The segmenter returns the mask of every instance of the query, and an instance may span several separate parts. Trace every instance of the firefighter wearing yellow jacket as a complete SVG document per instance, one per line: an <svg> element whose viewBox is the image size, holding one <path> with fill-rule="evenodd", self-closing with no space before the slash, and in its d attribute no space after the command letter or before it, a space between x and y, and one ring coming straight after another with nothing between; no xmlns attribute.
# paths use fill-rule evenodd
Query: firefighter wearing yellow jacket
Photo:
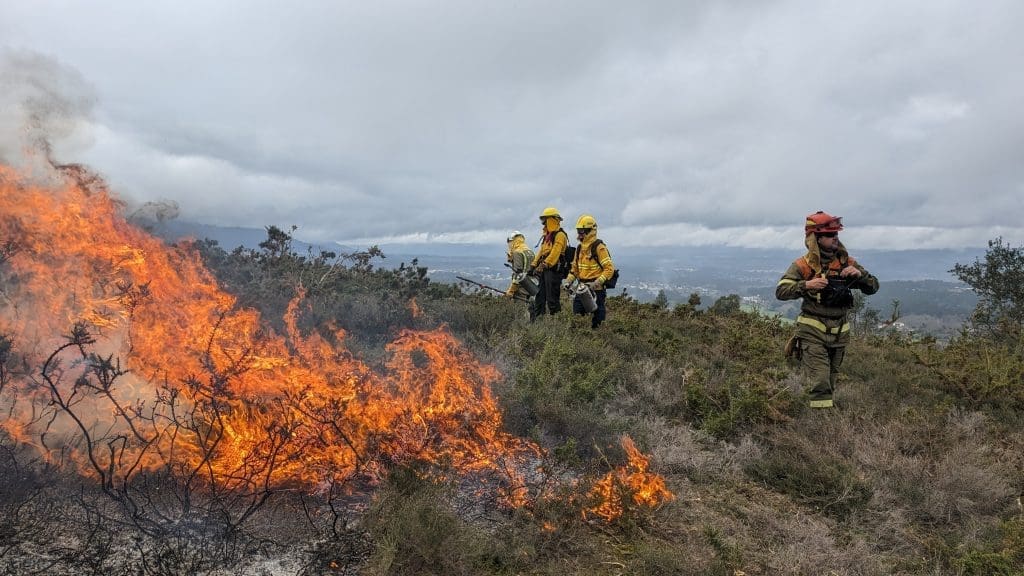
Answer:
<svg viewBox="0 0 1024 576"><path fill-rule="evenodd" d="M559 290L564 274L556 269L560 259L568 244L568 235L561 227L562 218L556 208L550 207L544 209L539 218L542 224L542 237L541 244L528 271L528 275L539 277L539 289L532 308L530 318L532 322L537 317L543 315L546 307L549 314L553 315L560 311L561 307Z"/></svg>
<svg viewBox="0 0 1024 576"><path fill-rule="evenodd" d="M591 325L595 329L606 319L606 309L605 304L607 293L605 285L615 272L614 264L605 243L597 238L597 223L592 215L581 215L576 224L577 238L579 242L571 267L570 273L565 280L569 289L575 280L585 283L593 292L597 308L592 312ZM587 311L579 295L575 295L573 301L573 313L584 315Z"/></svg>
<svg viewBox="0 0 1024 576"><path fill-rule="evenodd" d="M807 253L792 263L777 284L776 297L781 300L802 299L801 311L796 321L798 328L791 347L794 355L799 358L813 385L809 394L811 408L830 408L834 406L833 396L837 377L849 338L850 326L847 315L854 302L851 290L856 289L867 295L876 293L879 288L879 281L847 253L846 247L839 241L838 232L843 230L842 219L820 211L808 216L805 223L805 242Z"/></svg>
<svg viewBox="0 0 1024 576"><path fill-rule="evenodd" d="M514 231L507 237L507 246L506 259L512 271L512 278L509 286L506 291L506 296L529 302L536 292L535 288L537 282L526 274L527 270L531 265L535 256L533 252L526 244L524 233Z"/></svg>

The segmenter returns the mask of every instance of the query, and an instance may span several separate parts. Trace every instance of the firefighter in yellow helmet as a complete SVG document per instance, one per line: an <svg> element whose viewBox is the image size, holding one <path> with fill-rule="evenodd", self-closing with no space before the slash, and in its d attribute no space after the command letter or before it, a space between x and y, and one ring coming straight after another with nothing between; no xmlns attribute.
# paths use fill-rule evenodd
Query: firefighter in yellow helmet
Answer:
<svg viewBox="0 0 1024 576"><path fill-rule="evenodd" d="M559 290L564 273L558 269L559 262L568 245L568 235L561 227L562 218L557 209L549 206L543 210L539 217L542 225L542 238L540 246L528 271L529 275L539 277L539 290L536 295L530 317L531 321L544 314L546 307L549 314L553 315L560 311L561 307Z"/></svg>
<svg viewBox="0 0 1024 576"><path fill-rule="evenodd" d="M776 295L779 300L802 299L801 311L796 320L796 335L786 349L799 359L812 384L809 396L811 408L830 408L834 406L833 396L839 369L843 361L850 328L847 315L854 302L851 289L857 289L868 296L879 290L879 281L849 255L845 246L839 241L838 234L843 228L841 218L820 211L807 216L805 224L805 242L807 253L792 263L777 284Z"/></svg>
<svg viewBox="0 0 1024 576"><path fill-rule="evenodd" d="M584 214L576 222L578 244L569 274L566 279L566 287L573 295L573 313L584 315L588 313L592 314L591 327L596 329L606 318L606 309L605 304L607 293L605 285L615 274L615 267L607 247L603 241L597 238L597 222L593 216ZM577 281L585 284L590 292L578 292L574 283ZM593 294L594 304L589 303L590 294ZM596 305L592 311L587 309Z"/></svg>
<svg viewBox="0 0 1024 576"><path fill-rule="evenodd" d="M511 282L506 292L506 296L528 302L532 305L532 298L536 294L538 287L536 279L527 275L527 271L534 259L534 253L526 244L524 233L514 230L507 238L507 249L506 256L508 264L512 270Z"/></svg>

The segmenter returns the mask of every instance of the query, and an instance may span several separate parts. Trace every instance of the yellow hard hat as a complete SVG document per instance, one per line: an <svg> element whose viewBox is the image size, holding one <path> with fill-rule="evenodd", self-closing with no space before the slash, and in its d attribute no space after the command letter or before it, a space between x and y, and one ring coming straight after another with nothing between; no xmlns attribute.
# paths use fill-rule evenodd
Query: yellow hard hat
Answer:
<svg viewBox="0 0 1024 576"><path fill-rule="evenodd" d="M597 223L593 216L586 214L579 217L575 226L578 229L592 229L597 228Z"/></svg>
<svg viewBox="0 0 1024 576"><path fill-rule="evenodd" d="M562 219L557 209L553 207L546 207L539 216L541 220L551 217L561 221Z"/></svg>

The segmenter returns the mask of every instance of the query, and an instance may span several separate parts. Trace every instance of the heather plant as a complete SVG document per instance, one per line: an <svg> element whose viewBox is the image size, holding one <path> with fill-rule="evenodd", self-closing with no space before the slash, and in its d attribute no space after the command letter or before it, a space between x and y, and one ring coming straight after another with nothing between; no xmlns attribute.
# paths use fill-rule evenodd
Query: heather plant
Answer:
<svg viewBox="0 0 1024 576"><path fill-rule="evenodd" d="M833 517L843 518L866 507L872 496L872 486L859 475L856 466L848 458L815 439L793 433L779 435L765 457L749 465L748 472L754 479L764 483L804 504Z"/></svg>
<svg viewBox="0 0 1024 576"><path fill-rule="evenodd" d="M509 561L487 536L477 532L451 508L451 500L443 486L425 481L412 469L396 469L389 477L387 484L377 492L372 505L363 519L373 550L368 560L367 574L384 576L405 574L468 575L484 573Z"/></svg>
<svg viewBox="0 0 1024 576"><path fill-rule="evenodd" d="M1015 576L1022 573L1022 566L1024 566L1024 518L1018 517L1001 523L995 531L995 536L987 540L985 544L973 546L957 551L953 564L966 576Z"/></svg>

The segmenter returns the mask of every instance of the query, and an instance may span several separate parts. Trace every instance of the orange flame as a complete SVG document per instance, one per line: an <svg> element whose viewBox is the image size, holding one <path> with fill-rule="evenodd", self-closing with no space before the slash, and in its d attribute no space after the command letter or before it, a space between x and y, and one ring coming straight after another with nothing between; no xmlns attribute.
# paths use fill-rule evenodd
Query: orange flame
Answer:
<svg viewBox="0 0 1024 576"><path fill-rule="evenodd" d="M203 470L213 481L229 488L260 481L276 487L294 482L314 487L356 476L377 480L387 463L422 461L464 472L494 472L510 476L510 461L536 452L534 445L501 432L501 418L489 388L499 373L492 367L479 364L447 331L404 332L388 347L391 357L386 375L377 375L343 348L344 332L337 329L329 340L318 334L300 335L301 294L287 307L285 335L266 334L257 311L237 308L235 298L221 290L190 247L172 248L129 224L118 215L121 207L105 189L69 181L53 186L37 184L12 169L0 166L0 244L14 246L4 258L3 298L0 302L0 333L12 336L19 351L44 368L43 377L15 382L15 399L0 400L12 417L0 423L7 433L24 441L56 432L117 435L117 454L77 447L74 456L85 473L111 473L123 481L142 471L164 469ZM46 363L47 354L69 342L64 337L77 322L87 327L95 356L84 357L72 345ZM68 408L50 423L33 414L33 406L45 406L53 397ZM65 417L73 411L83 421L77 426ZM100 374L118 375L106 385ZM79 376L68 375L71 365L80 368ZM120 370L113 358L124 359L126 367Z"/></svg>
<svg viewBox="0 0 1024 576"><path fill-rule="evenodd" d="M0 384L0 429L10 438L52 459L69 457L79 469L109 485L125 485L139 474L160 470L201 478L212 487L248 493L296 485L317 492L355 481L378 482L393 463L428 463L431 475L468 474L504 486L503 503L520 507L529 501L526 484L520 476L541 452L535 445L505 433L490 385L500 376L494 367L481 364L444 328L423 332L405 330L387 348L390 358L382 375L373 371L344 348L345 331L303 335L297 327L302 310L302 292L287 306L284 335L268 331L255 310L238 308L236 298L222 291L190 245L171 247L128 223L101 180L76 167L65 167L62 177L43 184L0 164L0 336L11 337L15 351L34 372L7 376ZM615 483L630 486L635 504L653 506L672 498L660 477L646 472L647 460L624 438L631 465L606 477L593 491L603 502L591 512L609 521L622 512Z"/></svg>
<svg viewBox="0 0 1024 576"><path fill-rule="evenodd" d="M598 504L584 511L584 517L589 513L608 521L612 521L623 514L627 506L654 508L674 499L674 495L666 488L664 479L659 475L648 472L649 460L635 446L630 437L624 436L621 440L621 445L626 452L628 460L627 464L608 473L592 487L590 495ZM633 505L623 501L623 495L628 495Z"/></svg>

